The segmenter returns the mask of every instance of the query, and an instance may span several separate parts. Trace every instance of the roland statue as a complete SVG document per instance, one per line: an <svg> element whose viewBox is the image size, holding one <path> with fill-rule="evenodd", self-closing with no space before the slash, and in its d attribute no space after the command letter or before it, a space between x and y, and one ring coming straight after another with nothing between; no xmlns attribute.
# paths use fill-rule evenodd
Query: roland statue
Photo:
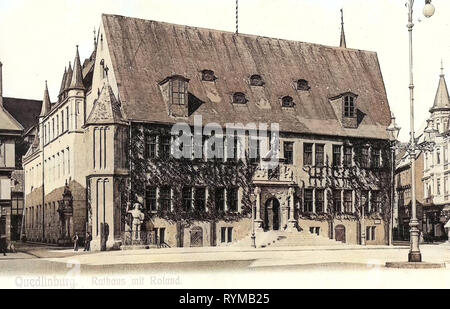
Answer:
<svg viewBox="0 0 450 309"><path fill-rule="evenodd" d="M144 219L144 214L141 209L142 209L142 205L138 202L134 203L133 207L134 208L130 210L131 204L129 201L127 204L127 213L131 214L132 218L132 229L133 237L131 237L135 240L140 240L140 236L141 224L143 223Z"/></svg>

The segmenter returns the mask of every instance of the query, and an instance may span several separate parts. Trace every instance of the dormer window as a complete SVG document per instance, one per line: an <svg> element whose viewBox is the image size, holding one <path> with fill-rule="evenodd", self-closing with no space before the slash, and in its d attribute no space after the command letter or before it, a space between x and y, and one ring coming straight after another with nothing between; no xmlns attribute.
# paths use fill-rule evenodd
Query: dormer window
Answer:
<svg viewBox="0 0 450 309"><path fill-rule="evenodd" d="M232 102L236 104L246 104L247 102L247 100L244 93L240 92L237 92L233 94L233 100Z"/></svg>
<svg viewBox="0 0 450 309"><path fill-rule="evenodd" d="M263 86L264 84L264 82L261 76L256 74L250 77L250 85L253 86Z"/></svg>
<svg viewBox="0 0 450 309"><path fill-rule="evenodd" d="M282 99L282 107L294 107L294 102L292 97L288 96L284 96Z"/></svg>
<svg viewBox="0 0 450 309"><path fill-rule="evenodd" d="M352 118L356 117L355 101L355 97L351 95L345 95L343 96L344 112L344 117L347 117Z"/></svg>
<svg viewBox="0 0 450 309"><path fill-rule="evenodd" d="M205 81L215 81L216 77L214 73L214 71L210 70L203 70L202 73L202 80Z"/></svg>
<svg viewBox="0 0 450 309"><path fill-rule="evenodd" d="M173 105L187 105L187 96L188 80L183 77L179 76L174 76L176 77L172 77L170 81L170 85L171 101Z"/></svg>
<svg viewBox="0 0 450 309"><path fill-rule="evenodd" d="M311 87L309 85L308 81L303 79L299 79L298 81L297 79L296 85L296 89L302 91L309 91Z"/></svg>

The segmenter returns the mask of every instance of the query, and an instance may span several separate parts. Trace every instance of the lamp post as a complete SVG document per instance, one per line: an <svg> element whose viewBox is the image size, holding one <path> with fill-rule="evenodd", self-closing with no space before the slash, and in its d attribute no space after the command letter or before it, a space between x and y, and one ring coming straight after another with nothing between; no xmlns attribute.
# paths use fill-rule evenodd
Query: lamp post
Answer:
<svg viewBox="0 0 450 309"><path fill-rule="evenodd" d="M416 144L414 130L414 93L413 70L413 56L412 31L414 26L413 19L413 10L414 0L409 0L407 4L408 12L408 22L407 26L409 34L409 71L410 81L409 85L410 93L410 146L411 178L411 205L412 210L410 224L410 249L408 257L408 262L421 262L422 258L419 246L419 231L418 227L419 223L417 218L416 207L415 176L415 160ZM434 14L435 10L434 6L431 4L431 0L425 0L425 6L423 10L424 16L428 18Z"/></svg>
<svg viewBox="0 0 450 309"><path fill-rule="evenodd" d="M366 197L363 194L361 197L361 202L360 200L361 206L362 219L361 226L361 245L366 245L366 236L365 217L365 205L367 201Z"/></svg>
<svg viewBox="0 0 450 309"><path fill-rule="evenodd" d="M392 246L393 242L393 234L394 216L393 211L394 199L395 181L394 183L395 161L395 151L396 151L399 132L401 128L396 124L394 115L392 113L391 118L391 123L387 129L389 136L391 151L391 158L392 162L391 167L391 185L390 208L390 212L389 235L389 246Z"/></svg>
<svg viewBox="0 0 450 309"><path fill-rule="evenodd" d="M256 195L255 193L251 193L250 197L252 213L251 216L252 216L251 227L252 225L251 239L251 246L254 248L256 248L256 244L255 225L255 209L256 205L254 205L256 201Z"/></svg>

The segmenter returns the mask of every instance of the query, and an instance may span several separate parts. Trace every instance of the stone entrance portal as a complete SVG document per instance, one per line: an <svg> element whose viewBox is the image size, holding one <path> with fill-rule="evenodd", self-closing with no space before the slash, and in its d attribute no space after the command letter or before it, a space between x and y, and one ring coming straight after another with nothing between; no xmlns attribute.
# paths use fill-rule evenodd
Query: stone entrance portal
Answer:
<svg viewBox="0 0 450 309"><path fill-rule="evenodd" d="M264 224L265 230L279 230L280 228L280 219L281 215L280 210L280 204L277 198L271 198L266 201L265 207L265 211Z"/></svg>

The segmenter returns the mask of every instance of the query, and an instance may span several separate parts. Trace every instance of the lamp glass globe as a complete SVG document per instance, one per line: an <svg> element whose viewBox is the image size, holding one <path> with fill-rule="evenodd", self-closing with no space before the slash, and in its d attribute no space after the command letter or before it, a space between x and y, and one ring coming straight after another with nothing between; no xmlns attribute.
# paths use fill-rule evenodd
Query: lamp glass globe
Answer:
<svg viewBox="0 0 450 309"><path fill-rule="evenodd" d="M428 18L434 15L435 11L435 7L430 3L427 3L424 8L423 11L423 15Z"/></svg>

